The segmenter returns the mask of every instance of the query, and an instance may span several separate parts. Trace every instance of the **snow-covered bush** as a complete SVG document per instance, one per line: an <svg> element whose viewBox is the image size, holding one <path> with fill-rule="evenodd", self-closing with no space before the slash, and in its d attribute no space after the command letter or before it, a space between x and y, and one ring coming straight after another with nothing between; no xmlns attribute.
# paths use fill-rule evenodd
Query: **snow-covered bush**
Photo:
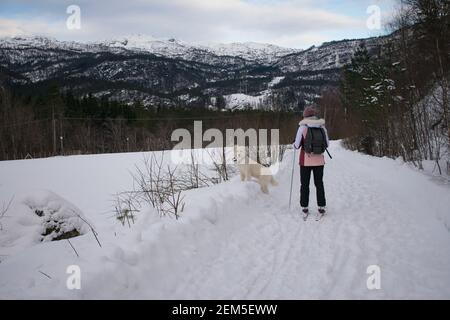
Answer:
<svg viewBox="0 0 450 320"><path fill-rule="evenodd" d="M70 238L86 233L89 230L87 224L84 222L82 214L80 210L66 200L52 192L46 191L39 194L35 194L25 197L22 201L30 210L30 212L38 217L40 226L41 241L52 241Z"/></svg>
<svg viewBox="0 0 450 320"><path fill-rule="evenodd" d="M66 239L81 235L87 233L90 229L81 211L75 206L63 198L50 191L45 191L37 190L15 201L11 205L8 211L2 218L2 230L0 230L0 246L6 245L19 244L23 247L42 242Z"/></svg>

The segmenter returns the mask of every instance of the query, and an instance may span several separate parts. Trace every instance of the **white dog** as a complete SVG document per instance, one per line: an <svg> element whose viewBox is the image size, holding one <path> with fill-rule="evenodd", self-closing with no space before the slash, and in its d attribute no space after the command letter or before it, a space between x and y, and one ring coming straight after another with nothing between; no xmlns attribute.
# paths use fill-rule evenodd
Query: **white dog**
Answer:
<svg viewBox="0 0 450 320"><path fill-rule="evenodd" d="M253 160L249 157L247 153L248 149L242 146L234 146L234 153L235 155L234 160L237 164L240 174L241 181L250 181L252 177L256 178L260 186L263 193L268 193L268 185L270 184L274 186L278 185L278 184L272 175L269 168L267 168Z"/></svg>

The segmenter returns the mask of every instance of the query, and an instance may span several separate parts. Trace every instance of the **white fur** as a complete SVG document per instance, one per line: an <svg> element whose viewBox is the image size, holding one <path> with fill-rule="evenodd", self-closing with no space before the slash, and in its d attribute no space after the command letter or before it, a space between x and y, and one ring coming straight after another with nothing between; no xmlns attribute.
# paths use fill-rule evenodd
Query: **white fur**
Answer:
<svg viewBox="0 0 450 320"><path fill-rule="evenodd" d="M256 179L260 186L263 193L268 193L268 185L270 184L274 186L279 185L270 173L270 169L266 168L249 157L247 155L246 148L239 146L240 147L235 146L234 151L235 157L240 174L241 181L250 181L252 177Z"/></svg>
<svg viewBox="0 0 450 320"><path fill-rule="evenodd" d="M318 126L324 126L325 124L325 120L323 119L306 118L302 120L299 123L300 127L301 125Z"/></svg>

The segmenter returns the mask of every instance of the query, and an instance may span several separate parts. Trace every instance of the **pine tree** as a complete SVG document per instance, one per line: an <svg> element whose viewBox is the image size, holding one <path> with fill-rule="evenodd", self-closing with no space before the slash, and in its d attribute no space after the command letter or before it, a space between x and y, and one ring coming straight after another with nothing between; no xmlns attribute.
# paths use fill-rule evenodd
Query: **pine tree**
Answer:
<svg viewBox="0 0 450 320"><path fill-rule="evenodd" d="M341 88L343 104L349 114L350 120L357 128L357 134L359 137L359 143L364 151L370 154L376 153L373 148L375 140L379 146L383 138L383 128L384 119L381 118L386 114L386 110L392 106L392 91L395 90L395 81L390 78L390 70L391 62L385 57L370 57L368 52L364 45L361 45L355 52L354 56L350 64L344 68Z"/></svg>

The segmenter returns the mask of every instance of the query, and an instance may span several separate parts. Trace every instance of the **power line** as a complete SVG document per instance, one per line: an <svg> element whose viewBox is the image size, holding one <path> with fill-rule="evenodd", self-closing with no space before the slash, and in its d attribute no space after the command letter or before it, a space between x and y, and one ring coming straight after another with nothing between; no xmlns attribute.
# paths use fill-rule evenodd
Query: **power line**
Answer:
<svg viewBox="0 0 450 320"><path fill-rule="evenodd" d="M62 120L74 120L97 121L116 121L120 122L124 121L128 122L129 121L162 121L185 120L215 120L236 118L249 116L249 114L241 114L239 115L236 114L228 116L204 117L168 117L160 118L162 117L156 118L129 118L131 119L123 118L109 118L87 117L68 117L56 118L55 121ZM46 119L42 119L36 120L20 123L12 124L13 125L0 126L0 128L7 128L25 126L31 124L42 122L51 121L51 117Z"/></svg>
<svg viewBox="0 0 450 320"><path fill-rule="evenodd" d="M60 119L67 120L81 120L104 121L161 121L184 120L210 120L230 118L234 118L239 117L248 116L247 114L244 114L240 115L227 116L209 117L175 117L153 118L129 118L131 119L123 118L99 118L77 117L64 117Z"/></svg>
<svg viewBox="0 0 450 320"><path fill-rule="evenodd" d="M42 122L49 121L52 119L38 119L40 120L35 120L27 122L12 124L13 125L0 126L0 128L9 128L13 127L29 125L30 124Z"/></svg>

